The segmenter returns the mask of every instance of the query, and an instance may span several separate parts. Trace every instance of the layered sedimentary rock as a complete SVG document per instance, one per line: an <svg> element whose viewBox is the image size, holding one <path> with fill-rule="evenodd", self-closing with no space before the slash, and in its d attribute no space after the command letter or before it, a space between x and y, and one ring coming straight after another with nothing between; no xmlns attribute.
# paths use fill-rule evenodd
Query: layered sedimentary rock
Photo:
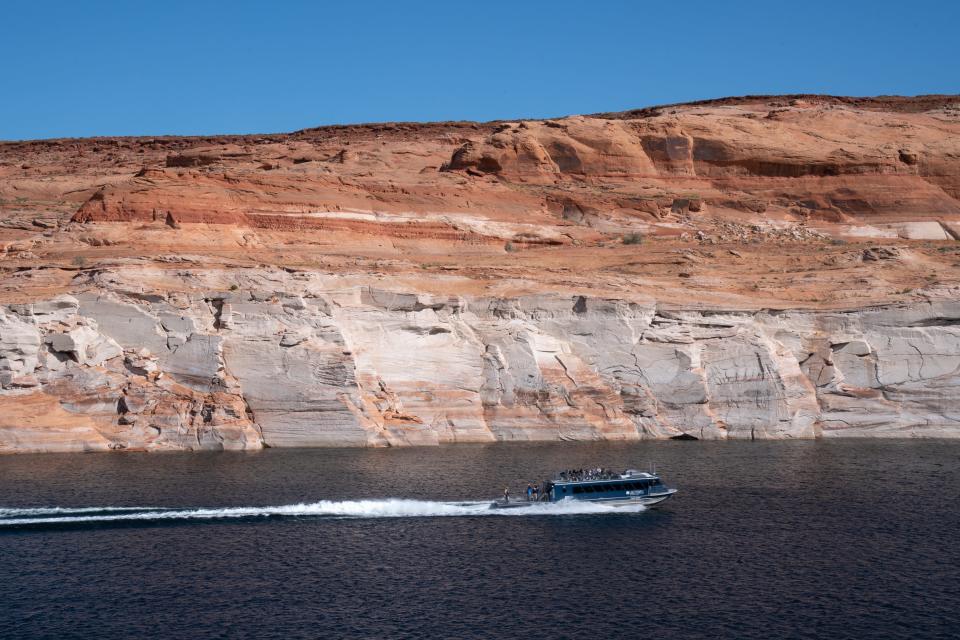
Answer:
<svg viewBox="0 0 960 640"><path fill-rule="evenodd" d="M729 216L738 212L763 213L766 220L798 219L843 233L854 222L877 224L932 221L934 236L918 235L922 239L940 239L945 232L935 222L943 216L960 216L960 181L956 166L960 147L955 99L945 98L935 108L918 113L878 109L857 109L829 102L800 100L690 106L640 113L475 125L432 125L415 132L389 125L369 136L326 130L304 131L287 138L204 147L166 156L163 167L144 168L132 177L97 189L74 215L74 221L122 221L229 224L268 229L350 230L390 237L428 237L465 240L540 240L535 228L504 235L504 228L465 224L438 212L475 212L492 222L549 225L557 211L575 223L601 230L619 230L638 217L663 233L671 227L657 223L671 215L709 210L712 215Z"/></svg>
<svg viewBox="0 0 960 640"><path fill-rule="evenodd" d="M289 134L211 138L131 138L0 143L0 451L243 449L296 446L379 446L538 440L628 440L685 436L708 439L803 438L850 436L959 437L960 343L960 97L860 99L794 96L746 98L591 116L492 123L389 124L315 129Z"/></svg>
<svg viewBox="0 0 960 640"><path fill-rule="evenodd" d="M393 445L530 440L626 440L687 435L706 439L801 438L836 436L957 436L960 432L953 390L960 380L960 302L946 301L842 311L705 311L582 296L534 295L512 298L428 295L351 285L336 277L268 271L248 274L248 282L260 288L218 289L231 275L220 271L196 273L194 290L173 295L142 288L159 274L148 269L98 275L114 284L87 293L3 308L1 446L6 450L184 449L238 449L268 446Z"/></svg>

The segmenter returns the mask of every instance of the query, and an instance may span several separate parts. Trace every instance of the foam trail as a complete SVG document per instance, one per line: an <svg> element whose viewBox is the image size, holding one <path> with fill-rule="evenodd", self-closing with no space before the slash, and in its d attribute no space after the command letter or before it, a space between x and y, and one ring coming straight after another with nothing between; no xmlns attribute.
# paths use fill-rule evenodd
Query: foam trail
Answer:
<svg viewBox="0 0 960 640"><path fill-rule="evenodd" d="M91 507L71 509L53 507L45 509L0 509L0 527L88 523L211 520L268 517L312 517L373 518L501 516L509 517L621 513L635 513L646 509L641 505L618 507L586 502L535 503L516 509L490 509L490 502L445 502L399 499L328 501L277 506L176 509L121 507Z"/></svg>
<svg viewBox="0 0 960 640"><path fill-rule="evenodd" d="M61 515L84 514L103 512L120 512L154 510L162 510L162 508L146 507L81 507L77 508L55 507L44 507L40 508L0 508L0 518L34 516L52 516Z"/></svg>

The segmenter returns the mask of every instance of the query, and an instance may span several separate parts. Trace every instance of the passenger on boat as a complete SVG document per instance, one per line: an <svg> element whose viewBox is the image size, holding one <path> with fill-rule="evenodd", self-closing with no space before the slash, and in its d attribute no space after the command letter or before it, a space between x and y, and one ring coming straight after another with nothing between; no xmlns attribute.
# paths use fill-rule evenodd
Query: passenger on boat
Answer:
<svg viewBox="0 0 960 640"><path fill-rule="evenodd" d="M538 483L533 486L532 493L533 501L539 501L540 488Z"/></svg>
<svg viewBox="0 0 960 640"><path fill-rule="evenodd" d="M508 487L504 489L503 496L504 502L507 503L509 502L509 489Z"/></svg>
<svg viewBox="0 0 960 640"><path fill-rule="evenodd" d="M597 467L598 468L580 469L571 469L560 472L559 476L561 480L577 482L581 481L602 480L610 480L620 478L620 473L607 468Z"/></svg>
<svg viewBox="0 0 960 640"><path fill-rule="evenodd" d="M544 483L541 492L541 501L549 501L551 492L553 487L553 483L548 481Z"/></svg>

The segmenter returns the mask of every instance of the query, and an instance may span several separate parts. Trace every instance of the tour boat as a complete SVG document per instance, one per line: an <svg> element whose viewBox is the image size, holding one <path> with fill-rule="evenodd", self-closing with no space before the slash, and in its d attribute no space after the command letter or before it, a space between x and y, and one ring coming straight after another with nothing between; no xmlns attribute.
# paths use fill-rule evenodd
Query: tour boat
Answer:
<svg viewBox="0 0 960 640"><path fill-rule="evenodd" d="M668 487L656 473L629 469L621 473L615 473L598 469L586 471L566 471L557 473L553 481L544 483L538 502L587 501L616 507L634 505L653 506L666 500L678 491L674 488ZM532 501L522 496L508 500L498 500L491 504L491 508L516 508L530 505Z"/></svg>

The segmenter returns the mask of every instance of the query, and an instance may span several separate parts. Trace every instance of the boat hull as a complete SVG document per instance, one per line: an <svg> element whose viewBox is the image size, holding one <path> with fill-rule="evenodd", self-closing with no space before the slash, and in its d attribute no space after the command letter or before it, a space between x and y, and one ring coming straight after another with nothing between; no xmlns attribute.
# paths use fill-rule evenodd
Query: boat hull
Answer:
<svg viewBox="0 0 960 640"><path fill-rule="evenodd" d="M670 489L669 491L645 496L635 496L627 498L588 499L580 498L569 498L569 500L578 501L591 502L616 507L620 507L640 505L648 507L662 503L668 499L676 493L677 489Z"/></svg>
<svg viewBox="0 0 960 640"><path fill-rule="evenodd" d="M537 504L536 502L526 501L517 501L505 502L502 500L498 500L491 503L490 508L493 509L513 509L527 507Z"/></svg>
<svg viewBox="0 0 960 640"><path fill-rule="evenodd" d="M676 489L672 489L667 492L660 494L649 496L644 497L642 503L646 506L653 506L661 503L665 501L671 497L676 493Z"/></svg>
<svg viewBox="0 0 960 640"><path fill-rule="evenodd" d="M652 495L640 496L633 496L626 498L601 498L597 499L569 498L557 501L551 503L587 502L614 507L627 507L639 505L649 507L662 503L676 493L677 489L670 490ZM536 501L509 501L497 500L490 504L490 509L513 509L529 507L539 504L550 504L550 502Z"/></svg>

